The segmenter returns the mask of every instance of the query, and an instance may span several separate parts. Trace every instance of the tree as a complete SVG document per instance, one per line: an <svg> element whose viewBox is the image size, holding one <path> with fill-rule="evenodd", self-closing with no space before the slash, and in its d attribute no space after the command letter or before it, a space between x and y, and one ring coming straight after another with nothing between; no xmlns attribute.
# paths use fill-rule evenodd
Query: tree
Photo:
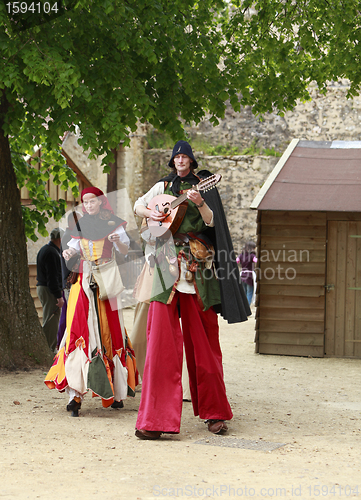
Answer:
<svg viewBox="0 0 361 500"><path fill-rule="evenodd" d="M359 95L361 79L360 51L360 1L353 0L236 0L222 19L221 30L225 39L223 55L224 63L223 75L228 81L228 89L233 107L238 110L240 105L251 105L254 113L261 114L273 109L281 113L294 107L297 99L310 100L309 88L310 82L316 82L321 93L326 93L328 81L343 78L350 79L349 97ZM238 92L242 93L238 101Z"/></svg>
<svg viewBox="0 0 361 500"><path fill-rule="evenodd" d="M95 155L105 154L104 166L112 161L111 151L123 140L127 145L130 132L136 130L138 120L147 121L178 139L184 136L181 122L199 122L208 111L214 124L223 116L228 98L236 111L243 105L251 105L256 114L276 109L280 112L293 107L297 99L309 99L307 87L313 79L323 91L329 78L348 77L352 83L350 95L357 93L360 85L358 6L357 1L287 0L236 1L232 3L219 0L65 0L61 2L27 2L26 13L15 13L13 3L0 3L0 239L1 260L0 313L0 367L22 366L34 354L41 363L49 361L47 349L29 292L25 234L32 235L35 227L42 231L44 217L54 213L60 217L63 208L55 206L44 191L44 183L51 172L63 187L76 189L73 177L59 158L59 137L79 124L82 135L80 144ZM38 174L22 160L22 155L31 152L35 144L41 145L48 156ZM18 189L26 183L40 212L25 212L23 222ZM45 5L51 6L50 16L46 12Z"/></svg>
<svg viewBox="0 0 361 500"><path fill-rule="evenodd" d="M59 137L79 124L82 135L80 143L86 149L91 148L93 155L106 154L104 165L108 164L112 158L110 151L123 140L127 143L130 132L136 130L138 120L147 121L166 130L173 136L184 136L179 118L198 121L203 115L203 108L213 108L216 114L221 114L224 106L221 94L224 85L218 67L218 48L221 36L216 29L214 10L223 6L222 1L164 0L157 2L146 0L80 0L76 3L65 1L56 5L63 10L50 18L37 10L29 15L14 12L13 4L0 3L0 150L0 246L2 258L0 265L0 340L1 344L0 367L16 367L28 362L30 354L42 363L49 361L47 348L29 291L25 233L31 235L35 227L44 230L42 219L37 212L25 212L25 226L23 221L18 187L26 184L45 218L56 209L44 192L44 183L51 172L66 188L70 185L75 189L74 180L60 162L43 164L39 174L22 160L22 155L31 152L34 145L40 145L55 158L59 148ZM28 3L29 8L39 9L38 4ZM40 11L46 4L40 3Z"/></svg>

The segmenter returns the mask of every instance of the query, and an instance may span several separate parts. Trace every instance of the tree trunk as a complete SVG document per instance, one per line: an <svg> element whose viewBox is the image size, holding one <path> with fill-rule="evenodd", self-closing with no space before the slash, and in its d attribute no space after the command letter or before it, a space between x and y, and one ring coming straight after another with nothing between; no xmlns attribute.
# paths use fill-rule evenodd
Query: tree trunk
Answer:
<svg viewBox="0 0 361 500"><path fill-rule="evenodd" d="M17 185L16 176L12 165L9 142L3 131L4 120L9 107L4 90L0 95L0 238L0 369L25 369L37 365L51 365L51 353L42 330L30 291L25 232L22 217L20 193Z"/></svg>
<svg viewBox="0 0 361 500"><path fill-rule="evenodd" d="M117 190L118 189L117 180L117 153L118 153L117 149L112 149L112 151L114 155L114 162L108 165L112 168L111 169L107 177L107 193L112 192Z"/></svg>

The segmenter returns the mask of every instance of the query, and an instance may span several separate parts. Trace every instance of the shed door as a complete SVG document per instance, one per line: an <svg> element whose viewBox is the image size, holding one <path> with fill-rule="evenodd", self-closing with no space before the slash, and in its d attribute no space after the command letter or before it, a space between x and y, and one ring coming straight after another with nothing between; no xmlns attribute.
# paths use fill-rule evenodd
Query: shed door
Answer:
<svg viewBox="0 0 361 500"><path fill-rule="evenodd" d="M353 221L328 221L326 285L325 351L326 356L361 358L361 222Z"/></svg>

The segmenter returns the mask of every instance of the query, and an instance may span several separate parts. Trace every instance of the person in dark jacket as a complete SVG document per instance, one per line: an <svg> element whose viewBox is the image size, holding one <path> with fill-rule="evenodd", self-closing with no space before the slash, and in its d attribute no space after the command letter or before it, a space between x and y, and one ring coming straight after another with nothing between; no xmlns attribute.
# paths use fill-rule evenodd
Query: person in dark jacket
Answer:
<svg viewBox="0 0 361 500"><path fill-rule="evenodd" d="M64 303L62 292L62 284L61 261L60 251L61 241L60 228L56 228L51 231L49 243L43 246L39 251L37 255L37 294L42 305L43 309L43 329L50 349L54 351L56 347L58 327L61 309Z"/></svg>
<svg viewBox="0 0 361 500"><path fill-rule="evenodd" d="M81 216L78 212L72 211L67 218L67 227L61 239L61 259L62 279L62 283L64 304L62 308L57 335L57 348L58 350L64 334L66 326L67 304L69 297L71 285L76 281L78 275L77 273L77 269L80 257L76 256L67 263L62 255L62 251L68 249L67 244L72 238L71 234L74 229L76 224Z"/></svg>

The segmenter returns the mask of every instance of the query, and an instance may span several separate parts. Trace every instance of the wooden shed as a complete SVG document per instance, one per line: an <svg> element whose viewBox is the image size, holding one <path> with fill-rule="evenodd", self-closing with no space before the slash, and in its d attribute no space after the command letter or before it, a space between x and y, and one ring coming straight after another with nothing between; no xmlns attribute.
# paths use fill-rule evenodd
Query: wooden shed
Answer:
<svg viewBox="0 0 361 500"><path fill-rule="evenodd" d="M256 294L256 352L265 354L361 358L361 141L304 141L295 139L291 143L254 200L250 208L257 209L257 270L258 282Z"/></svg>

